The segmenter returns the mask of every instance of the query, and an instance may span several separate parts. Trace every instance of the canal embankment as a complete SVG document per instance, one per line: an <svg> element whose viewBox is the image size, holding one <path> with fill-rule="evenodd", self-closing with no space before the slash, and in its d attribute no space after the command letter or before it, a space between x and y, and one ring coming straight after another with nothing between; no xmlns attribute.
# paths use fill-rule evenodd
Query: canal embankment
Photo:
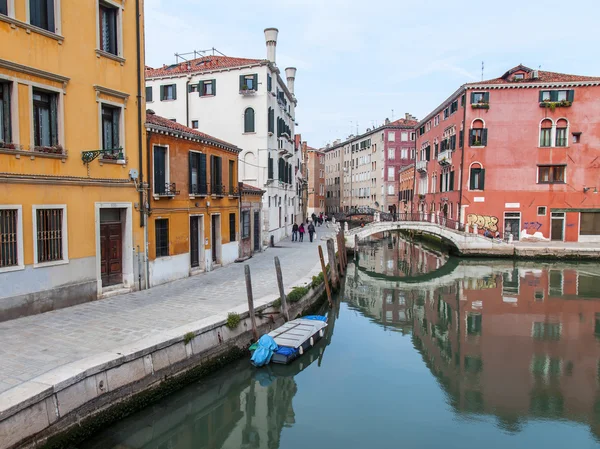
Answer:
<svg viewBox="0 0 600 449"><path fill-rule="evenodd" d="M67 448L105 426L135 411L243 355L253 338L253 332L245 292L239 291L238 305L195 321L189 319L186 324L157 332L143 338L107 351L102 351L58 367L0 393L0 449L27 448ZM317 244L326 245L323 237L303 256L310 257L311 268L297 279L298 267L306 267L306 260L290 268L295 271L296 280L285 285L286 293L291 293L293 300L288 302L290 318L294 318L313 311L326 297L320 261L315 257ZM283 324L284 319L280 309L280 297L274 281L269 293L253 301L259 335ZM269 257L272 268L272 260L277 250L273 250ZM283 274L292 276L288 265ZM164 298L164 307L168 309L168 298ZM275 270L271 269L271 279L275 279Z"/></svg>

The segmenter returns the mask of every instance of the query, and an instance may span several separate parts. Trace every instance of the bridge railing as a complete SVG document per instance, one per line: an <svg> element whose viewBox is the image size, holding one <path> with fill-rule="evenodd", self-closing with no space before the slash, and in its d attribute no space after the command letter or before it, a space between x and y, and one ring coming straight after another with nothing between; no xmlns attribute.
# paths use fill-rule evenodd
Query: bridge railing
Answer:
<svg viewBox="0 0 600 449"><path fill-rule="evenodd" d="M438 224L449 229L456 230L461 232L465 232L465 225L455 220L449 219L445 217L434 214L422 212L415 213L408 213L386 214L388 216L381 216L381 221L412 221Z"/></svg>

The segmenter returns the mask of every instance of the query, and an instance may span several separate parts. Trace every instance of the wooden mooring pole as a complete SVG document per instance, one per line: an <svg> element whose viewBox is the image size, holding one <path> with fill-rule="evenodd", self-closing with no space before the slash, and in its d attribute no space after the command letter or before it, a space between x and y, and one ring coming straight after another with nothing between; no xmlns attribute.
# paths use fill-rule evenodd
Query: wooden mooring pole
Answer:
<svg viewBox="0 0 600 449"><path fill-rule="evenodd" d="M249 314L251 322L252 331L256 342L258 339L258 333L256 323L256 319L254 310L253 297L250 269L249 265L246 264L244 268L245 270L245 277L247 293L248 300Z"/></svg>
<svg viewBox="0 0 600 449"><path fill-rule="evenodd" d="M288 308L287 303L287 299L284 290L282 276L281 268L279 258L276 256L274 259L275 263L276 273L279 290L280 294L281 308L286 322L290 320Z"/></svg>
<svg viewBox="0 0 600 449"><path fill-rule="evenodd" d="M322 271L324 277L324 281L328 300L330 307L333 307L333 304L331 291L325 263L322 248L319 244L318 248ZM331 262L330 264L330 268L332 266Z"/></svg>
<svg viewBox="0 0 600 449"><path fill-rule="evenodd" d="M337 238L338 254L338 258L340 269L340 278L345 276L345 271L343 261L342 247L340 235L341 234L337 233L336 238Z"/></svg>
<svg viewBox="0 0 600 449"><path fill-rule="evenodd" d="M354 238L354 261L356 261L358 257L358 242L359 240L358 235L355 235Z"/></svg>
<svg viewBox="0 0 600 449"><path fill-rule="evenodd" d="M329 238L326 243L329 263L331 275L332 287L335 287L340 281L339 274L336 261L335 252L335 247L333 239Z"/></svg>

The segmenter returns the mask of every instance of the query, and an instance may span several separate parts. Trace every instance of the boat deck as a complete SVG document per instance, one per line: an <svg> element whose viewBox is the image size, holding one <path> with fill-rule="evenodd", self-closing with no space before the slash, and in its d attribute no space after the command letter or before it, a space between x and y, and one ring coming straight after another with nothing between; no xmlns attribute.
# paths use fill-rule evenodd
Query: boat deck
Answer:
<svg viewBox="0 0 600 449"><path fill-rule="evenodd" d="M282 346L294 348L299 348L304 343L328 325L322 321L311 320L299 318L286 323L268 334L274 339L278 346Z"/></svg>

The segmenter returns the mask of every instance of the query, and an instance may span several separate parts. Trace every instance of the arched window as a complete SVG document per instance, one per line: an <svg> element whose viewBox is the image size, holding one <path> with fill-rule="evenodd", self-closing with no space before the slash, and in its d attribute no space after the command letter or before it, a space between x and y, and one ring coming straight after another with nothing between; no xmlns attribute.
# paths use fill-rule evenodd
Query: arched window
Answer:
<svg viewBox="0 0 600 449"><path fill-rule="evenodd" d="M485 178L485 170L480 162L474 162L470 165L469 176L469 190L484 190Z"/></svg>
<svg viewBox="0 0 600 449"><path fill-rule="evenodd" d="M247 133L255 132L255 114L253 109L251 108L247 108L244 113L244 132Z"/></svg>
<svg viewBox="0 0 600 449"><path fill-rule="evenodd" d="M556 132L555 147L566 147L568 143L568 121L562 117L561 119L557 120L556 125Z"/></svg>
<svg viewBox="0 0 600 449"><path fill-rule="evenodd" d="M244 157L243 161L244 177L245 180L256 180L257 176L257 167L256 158L253 152L247 152Z"/></svg>
<svg viewBox="0 0 600 449"><path fill-rule="evenodd" d="M540 126L540 147L550 147L552 144L552 130L553 124L552 120L547 118L541 121Z"/></svg>
<svg viewBox="0 0 600 449"><path fill-rule="evenodd" d="M471 147L478 147L487 145L487 131L484 121L480 119L477 119L472 122L470 133L470 143L469 141Z"/></svg>

